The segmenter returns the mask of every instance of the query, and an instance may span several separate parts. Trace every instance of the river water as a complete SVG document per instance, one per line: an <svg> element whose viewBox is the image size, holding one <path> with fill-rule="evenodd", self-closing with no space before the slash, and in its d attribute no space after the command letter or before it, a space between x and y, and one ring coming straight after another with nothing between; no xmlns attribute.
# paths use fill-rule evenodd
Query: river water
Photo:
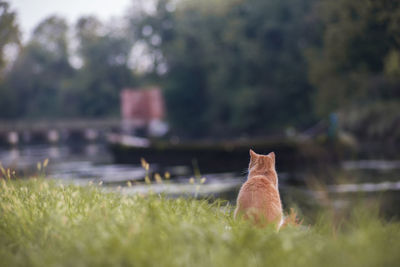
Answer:
<svg viewBox="0 0 400 267"><path fill-rule="evenodd" d="M235 173L221 173L217 174L193 172L191 166L171 166L168 171L172 177L165 180L164 173L159 173L163 180L157 182L154 175L157 170L157 163L150 162L149 176L151 184L145 183L146 170L142 167L140 162L134 162L130 164L114 164L112 155L104 144L86 144L82 145L62 145L58 146L42 145L28 145L15 148L0 148L0 161L4 167L19 171L19 176L29 177L43 173L50 179L54 179L67 183L72 183L82 185L97 185L108 191L117 191L124 194L145 193L151 191L155 193L164 193L172 197L181 196L208 197L216 197L228 200L233 204L240 186L246 179L245 170L239 170ZM281 196L285 206L297 206L305 213L310 212L319 207L328 207L338 210L350 210L360 197L373 203L379 201L381 208L387 216L399 218L400 184L400 160L378 159L363 159L343 162L338 166L326 166L317 170L308 170L292 173L288 170L278 170ZM50 159L47 169L39 171L37 166L39 162L43 162L46 158Z"/></svg>

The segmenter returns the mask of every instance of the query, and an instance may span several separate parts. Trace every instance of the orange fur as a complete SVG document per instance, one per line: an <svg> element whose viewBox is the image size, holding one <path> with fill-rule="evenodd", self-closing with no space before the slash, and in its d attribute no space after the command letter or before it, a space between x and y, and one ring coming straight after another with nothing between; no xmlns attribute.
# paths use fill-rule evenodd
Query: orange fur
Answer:
<svg viewBox="0 0 400 267"><path fill-rule="evenodd" d="M275 155L273 151L267 155L260 155L251 150L250 151L250 159L248 179L241 187L237 200L237 206L234 215L235 219L241 216L252 221L257 225L264 226L270 223L275 223L279 229L283 218L281 201L278 189L278 177L275 168Z"/></svg>

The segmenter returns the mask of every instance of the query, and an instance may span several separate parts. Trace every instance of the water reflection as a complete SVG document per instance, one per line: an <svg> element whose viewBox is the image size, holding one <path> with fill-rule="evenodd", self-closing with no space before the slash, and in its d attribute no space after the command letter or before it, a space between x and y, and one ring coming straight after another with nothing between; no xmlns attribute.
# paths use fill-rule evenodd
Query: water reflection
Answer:
<svg viewBox="0 0 400 267"><path fill-rule="evenodd" d="M342 167L347 170L358 170L362 169L371 170L378 170L387 171L391 170L400 169L400 160L359 160L357 161L349 161L343 162Z"/></svg>
<svg viewBox="0 0 400 267"><path fill-rule="evenodd" d="M117 190L117 188L122 187L121 192L127 194L144 193L150 190L156 193L164 193L172 196L185 195L189 195L201 197L208 197L213 196L233 200L240 186L245 179L245 175L238 173L201 174L207 178L206 182L200 186L196 184L193 185L189 183L189 179L194 176L192 168L187 166L170 166L167 170L163 170L159 173L169 172L172 178L168 181L164 180L164 184L156 184L155 182L150 186L144 183L144 179L146 172L141 166L139 161L135 164L113 164L112 157L104 144L89 144L82 146L56 146L40 145L24 146L17 149L4 149L0 150L0 160L4 165L17 169L24 175L31 175L37 173L36 166L38 162L48 158L50 159L50 163L46 172L47 176L56 179L75 184L86 185L90 183L97 184L101 182L107 190ZM150 176L154 173L158 172L157 164L151 164L149 172ZM127 187L128 182L134 186Z"/></svg>

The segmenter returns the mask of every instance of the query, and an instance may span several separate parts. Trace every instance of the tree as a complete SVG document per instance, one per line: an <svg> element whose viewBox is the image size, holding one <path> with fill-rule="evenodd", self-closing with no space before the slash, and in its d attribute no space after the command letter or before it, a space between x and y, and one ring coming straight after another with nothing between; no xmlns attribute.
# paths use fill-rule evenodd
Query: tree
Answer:
<svg viewBox="0 0 400 267"><path fill-rule="evenodd" d="M16 113L15 109L16 105L16 100L13 96L11 90L4 85L5 67L6 63L5 52L5 48L9 45L19 45L19 31L18 26L16 22L16 13L10 10L8 2L0 0L0 117L12 117Z"/></svg>
<svg viewBox="0 0 400 267"><path fill-rule="evenodd" d="M75 110L79 110L79 115L95 117L101 116L114 115L118 114L119 109L119 93L122 88L134 85L134 80L133 75L127 64L127 61L131 46L131 41L125 37L124 31L114 26L109 30L98 20L94 17L84 17L79 19L76 25L77 40L79 44L78 49L78 55L82 61L82 65L74 79L68 81L68 86L64 90L63 100L76 104Z"/></svg>
<svg viewBox="0 0 400 267"><path fill-rule="evenodd" d="M23 116L32 118L45 117L53 117L62 113L62 105L60 105L59 93L62 85L63 79L72 75L73 70L69 63L69 59L67 33L68 29L66 22L62 19L55 16L51 16L42 21L34 30L33 34L26 46L22 48L6 80L6 86L11 90L8 94L13 95L18 102L15 116Z"/></svg>
<svg viewBox="0 0 400 267"><path fill-rule="evenodd" d="M354 105L362 105L381 100L400 96L400 86L399 69L400 59L399 54L400 50L400 26L398 22L400 18L400 2L388 0L379 1L367 0L357 1L341 0L339 1L323 1L318 8L319 23L323 24L324 29L321 35L322 46L316 46L310 52L310 80L318 89L316 96L316 107L319 114L323 115L336 110L350 107Z"/></svg>
<svg viewBox="0 0 400 267"><path fill-rule="evenodd" d="M313 117L311 97L313 93L312 88L307 79L307 63L303 53L303 46L307 45L307 31L310 26L306 16L311 8L312 1L301 0L275 1L250 0L246 1L190 1L180 2L175 9L171 9L171 1L160 0L155 14L151 14L132 26L136 30L136 34L154 51L161 51L162 58L153 64L166 64L168 71L163 77L169 116L172 125L179 133L194 136L210 134L223 136L241 134L264 134L289 125L303 125L309 123ZM153 42L158 38L161 42Z"/></svg>
<svg viewBox="0 0 400 267"><path fill-rule="evenodd" d="M18 26L16 23L16 13L10 10L9 4L6 1L0 0L0 69L1 71L5 64L4 51L5 47L10 44L19 44L19 31Z"/></svg>

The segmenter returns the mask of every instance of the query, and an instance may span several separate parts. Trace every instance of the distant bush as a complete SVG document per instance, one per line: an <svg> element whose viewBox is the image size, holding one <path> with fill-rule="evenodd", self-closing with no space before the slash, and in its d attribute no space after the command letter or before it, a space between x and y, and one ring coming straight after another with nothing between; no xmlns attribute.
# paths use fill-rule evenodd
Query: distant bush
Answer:
<svg viewBox="0 0 400 267"><path fill-rule="evenodd" d="M366 105L354 107L342 112L340 119L342 126L345 130L349 131L364 141L378 141L393 142L400 141L400 101L381 101Z"/></svg>

